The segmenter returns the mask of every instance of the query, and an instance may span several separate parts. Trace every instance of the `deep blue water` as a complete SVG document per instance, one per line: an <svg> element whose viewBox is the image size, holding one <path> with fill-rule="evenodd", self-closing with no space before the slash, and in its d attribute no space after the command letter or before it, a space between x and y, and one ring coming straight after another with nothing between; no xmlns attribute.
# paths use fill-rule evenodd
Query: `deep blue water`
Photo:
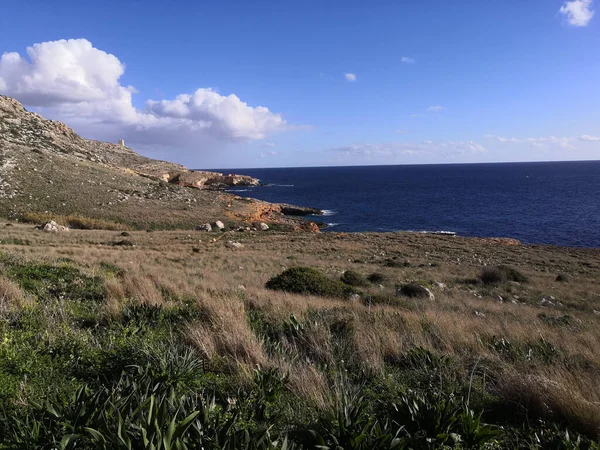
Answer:
<svg viewBox="0 0 600 450"><path fill-rule="evenodd" d="M269 201L316 207L328 211L331 215L312 218L332 224L328 231L452 231L463 236L494 237L512 237L527 243L573 246L600 247L600 161L588 162L520 163L445 165L250 169L227 170L257 177L269 186L232 189L237 195Z"/></svg>

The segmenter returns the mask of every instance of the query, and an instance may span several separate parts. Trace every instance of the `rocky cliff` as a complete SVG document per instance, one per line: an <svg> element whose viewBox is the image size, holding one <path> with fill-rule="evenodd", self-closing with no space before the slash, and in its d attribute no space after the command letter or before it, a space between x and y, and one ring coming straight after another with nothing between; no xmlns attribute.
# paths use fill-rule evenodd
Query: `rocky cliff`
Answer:
<svg viewBox="0 0 600 450"><path fill-rule="evenodd" d="M259 181L248 176L201 171L191 171L182 165L147 158L124 146L84 139L63 123L46 119L38 114L27 111L17 100L0 95L0 217L15 218L33 212L67 215L76 213L90 217L115 220L141 226L173 227L192 226L202 221L226 220L241 221L255 219L257 209L264 208L265 203L249 199L244 199L213 190L224 187L238 185L258 185ZM288 218L276 208L269 217L274 221L290 225L294 228L311 226Z"/></svg>

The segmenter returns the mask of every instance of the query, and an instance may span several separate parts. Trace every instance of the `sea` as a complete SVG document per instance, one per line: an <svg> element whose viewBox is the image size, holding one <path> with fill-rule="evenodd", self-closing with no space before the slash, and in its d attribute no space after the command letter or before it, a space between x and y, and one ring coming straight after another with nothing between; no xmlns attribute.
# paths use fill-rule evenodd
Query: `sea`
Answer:
<svg viewBox="0 0 600 450"><path fill-rule="evenodd" d="M248 175L261 179L265 186L233 188L229 191L243 197L251 197L267 201L319 208L326 213L322 216L307 216L312 220L328 223L323 232L385 232L402 231L425 232L451 232L461 236L514 238L528 244L545 244L584 247L600 247L600 161L576 162L497 163L487 164L415 165L330 167L249 169L227 169L223 171Z"/></svg>

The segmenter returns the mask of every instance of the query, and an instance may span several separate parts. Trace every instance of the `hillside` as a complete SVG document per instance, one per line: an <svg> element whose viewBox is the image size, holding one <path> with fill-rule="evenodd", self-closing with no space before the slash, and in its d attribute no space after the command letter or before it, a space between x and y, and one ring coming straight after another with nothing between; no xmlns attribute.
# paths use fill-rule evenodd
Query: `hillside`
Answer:
<svg viewBox="0 0 600 450"><path fill-rule="evenodd" d="M597 449L600 432L600 288L600 250L520 245L513 242L408 233L236 233L218 241L219 232L195 233L179 230L128 233L100 230L74 230L68 233L43 233L26 224L9 223L0 227L0 448L137 449L157 448L286 450L305 449Z"/></svg>
<svg viewBox="0 0 600 450"><path fill-rule="evenodd" d="M305 221L284 217L278 205L241 198L217 191L216 188L235 185L256 185L259 181L250 177L201 171L191 171L182 165L147 158L126 147L115 144L84 139L63 123L46 119L38 114L27 111L17 100L0 95L0 216L17 219L32 213L47 213L60 216L76 214L91 218L118 222L137 228L189 228L201 223L219 220L232 224L243 224L256 221L272 222L293 229L307 228L315 231L316 226Z"/></svg>

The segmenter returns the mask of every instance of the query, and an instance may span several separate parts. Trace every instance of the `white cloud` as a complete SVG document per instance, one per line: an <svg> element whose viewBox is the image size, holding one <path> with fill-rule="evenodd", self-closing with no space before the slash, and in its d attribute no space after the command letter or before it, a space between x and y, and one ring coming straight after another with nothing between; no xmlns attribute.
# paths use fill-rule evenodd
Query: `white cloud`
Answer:
<svg viewBox="0 0 600 450"><path fill-rule="evenodd" d="M201 88L190 94L181 94L171 100L147 100L142 111L133 106L132 95L137 92L133 87L121 85L119 80L125 70L124 64L115 56L98 49L85 39L73 39L40 43L27 48L27 58L15 53L4 53L0 59L0 92L16 98L27 106L41 107L44 114L66 122L77 130L97 138L112 140L121 137L132 143L151 143L159 145L197 145L199 139L236 140L264 139L268 134L289 127L281 116L262 106L251 107L233 94L224 96L209 88Z"/></svg>
<svg viewBox="0 0 600 450"><path fill-rule="evenodd" d="M566 1L560 9L559 12L566 17L568 23L573 26L580 27L586 27L596 12L591 9L592 5L592 0L573 0L571 1Z"/></svg>
<svg viewBox="0 0 600 450"><path fill-rule="evenodd" d="M355 82L357 80L357 76L353 73L346 73L345 76L346 80L350 82Z"/></svg>
<svg viewBox="0 0 600 450"><path fill-rule="evenodd" d="M443 141L438 143L428 140L418 143L400 143L366 144L351 145L334 148L329 150L337 153L341 153L348 157L372 159L384 158L422 156L438 157L442 156L447 157L452 157L470 154L484 153L487 152L486 148L482 145L471 140L467 141Z"/></svg>
<svg viewBox="0 0 600 450"><path fill-rule="evenodd" d="M397 129L396 132L398 134L405 134L409 131L401 129Z"/></svg>
<svg viewBox="0 0 600 450"><path fill-rule="evenodd" d="M573 143L578 140L591 141L600 140L594 136L586 135L580 136L579 138L573 137L559 137L553 136L543 137L545 136L537 137L531 137L522 139L513 137L509 138L490 134L486 134L486 138L494 139L499 142L504 143L511 143L516 144L523 143L528 144L536 148L541 149L552 146L570 150L573 150L577 148Z"/></svg>
<svg viewBox="0 0 600 450"><path fill-rule="evenodd" d="M407 64L414 64L416 62L414 58L405 56L404 55L401 59L401 62Z"/></svg>
<svg viewBox="0 0 600 450"><path fill-rule="evenodd" d="M583 135L579 137L581 138L580 139L584 141L600 141L600 136L584 135Z"/></svg>
<svg viewBox="0 0 600 450"><path fill-rule="evenodd" d="M431 106L427 108L428 111L433 112L439 112L445 109L443 106L435 105L436 106Z"/></svg>

